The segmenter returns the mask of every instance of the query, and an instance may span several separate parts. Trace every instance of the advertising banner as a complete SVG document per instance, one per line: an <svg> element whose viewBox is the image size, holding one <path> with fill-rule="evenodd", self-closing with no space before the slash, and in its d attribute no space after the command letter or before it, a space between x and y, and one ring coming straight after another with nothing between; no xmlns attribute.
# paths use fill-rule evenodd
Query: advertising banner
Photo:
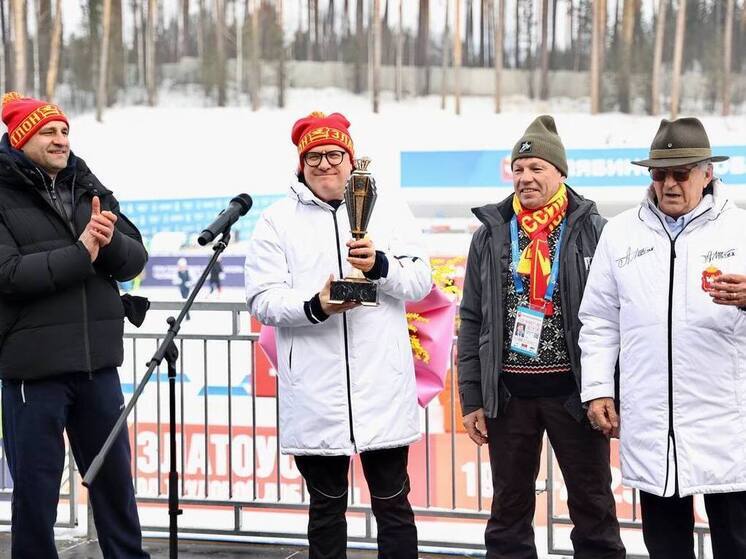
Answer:
<svg viewBox="0 0 746 559"><path fill-rule="evenodd" d="M401 187L406 188L455 188L512 186L510 159L512 153L508 150L480 150L476 151L410 151L401 153ZM632 165L629 161L645 159L649 153L647 148L601 148L597 149L567 149L568 183L575 187L626 187L643 186L651 183L647 168ZM731 156L729 160L714 164L715 174L728 184L746 185L746 146L719 146L713 148L713 153Z"/></svg>

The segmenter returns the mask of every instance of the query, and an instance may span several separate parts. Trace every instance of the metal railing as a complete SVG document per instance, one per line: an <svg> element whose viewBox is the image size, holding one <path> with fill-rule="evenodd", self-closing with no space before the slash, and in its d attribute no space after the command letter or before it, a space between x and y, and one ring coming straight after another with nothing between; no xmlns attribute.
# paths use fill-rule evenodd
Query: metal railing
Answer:
<svg viewBox="0 0 746 559"><path fill-rule="evenodd" d="M309 502L304 482L290 460L280 455L278 409L276 378L270 379L270 395L266 395L268 377L261 378L259 335L250 331L249 316L243 303L199 302L192 307L192 322L186 322L176 342L180 353L177 365L177 420L181 505L199 511L189 523L187 514L180 519L180 530L186 535L219 539L269 539L291 543L305 539L304 527L291 529L293 514L305 513ZM426 407L421 413L424 438L410 449L411 502L419 523L446 523L446 529L421 530L420 548L476 553L484 550L481 533L489 516L491 481L487 451L474 445L457 428L461 421L454 375L449 375L446 390L451 395L443 405ZM164 441L168 431L166 363L154 375L132 414L129 430L133 449L133 473L144 531L165 534L167 530L167 445ZM181 302L153 302L143 331L128 329L125 335L125 362L120 371L125 396L137 386L148 360L162 338L167 314L181 309ZM548 442L544 477L537 481L537 493L546 497L547 550L553 554L573 554L558 543L555 530L573 524L567 515L558 513L555 501L562 481ZM350 543L375 545L374 519L363 489L350 491L349 512L360 520L357 532L350 530ZM632 518L619 518L623 530L640 530L637 493L632 494ZM471 525L480 537L454 539L454 526ZM704 559L706 526L696 525L698 558ZM361 488L359 462L353 457L350 473L351 487ZM69 484L70 516L76 523L74 502L76 484ZM262 510L264 519L259 526L247 516ZM0 476L0 499L9 497L4 479ZM274 467L268 471L265 463L271 456ZM71 458L68 474L72 480L74 464ZM295 485L286 482L295 476ZM157 504L157 514L149 514ZM219 521L204 521L215 516Z"/></svg>
<svg viewBox="0 0 746 559"><path fill-rule="evenodd" d="M186 507L223 507L233 512L231 526L218 528L186 529L190 534L196 533L222 536L272 537L279 540L285 537L295 540L305 537L302 533L285 535L264 529L249 529L242 520L242 513L249 509L306 512L309 498L302 481L300 499L287 499L283 494L282 472L279 466L273 472L277 493L273 499L259 498L257 475L251 476L251 498L239 498L231 493L235 482L231 460L234 454L236 422L234 416L235 404L233 396L236 383L233 359L236 346L243 345L252 359L250 398L250 437L252 442L253 472L257 471L258 410L261 399L269 399L257 395L256 356L258 333L242 333L249 322L245 305L238 303L196 303L191 311L192 321L203 311L230 313L230 331L209 334L182 332L176 341L180 354L177 366L177 395L181 409L177 417L180 454L178 461L181 472L185 463L185 450L189 445L185 438L188 427L184 422L185 388L185 351L190 352L189 344L202 344L200 360L190 353L187 359L194 363L196 359L201 362L202 401L201 428L207 437L210 433L212 412L210 382L212 352L207 342L222 342L227 375L225 387L227 420L226 454L229 492L226 499L210 495L210 456L205 451L202 479L204 494L197 498L185 496L185 479L181 478L181 503ZM448 502L437 506L433 497L432 469L431 412L427 407L422 416L424 435L422 442L424 487L421 492L421 504L413 507L418 518L486 521L488 513L483 506L482 468L476 468L476 506L461 504L457 492L456 431L440 434L450 440L450 489ZM161 399L161 381L155 385L158 465L156 473L158 481L158 495L142 495L138 487L138 464L136 458L133 468L139 502L145 504L166 504L165 483L160 482L165 473L160 466L165 462L163 438L166 432L166 402ZM130 342L129 350L132 364L131 380L134 387L139 382L138 371L145 369L144 363L147 358L140 347L148 339L158 345L163 333L130 331L124 335ZM375 544L374 519L370 508L355 491L351 491L348 511L363 517L364 529L362 534L349 536L349 542ZM464 543L432 538L419 541L421 546L433 548L476 551L482 549L481 543ZM269 398L274 404L275 462L280 465L279 425L276 420L279 413L277 398ZM150 312L175 311L181 308L181 303L152 302ZM134 442L138 440L141 413L137 404L130 428ZM461 419L453 397L447 410L451 426ZM350 473L350 484L354 487L360 477L353 457ZM143 531L162 532L166 527L162 525L149 525L143 520ZM165 363L162 371L156 370L153 375L165 383ZM476 447L476 463L481 464L484 451ZM451 377L451 395L456 392L455 382ZM419 485L421 480L413 480L413 485Z"/></svg>
<svg viewBox="0 0 746 559"><path fill-rule="evenodd" d="M64 528L74 528L78 526L78 511L77 507L78 489L76 474L77 470L71 449L68 446L61 483L60 501L67 510L67 517L57 521L56 526ZM4 449L0 447L0 502L10 502L12 495L12 479L6 466ZM10 515L6 516L0 515L0 525L10 525L11 521Z"/></svg>

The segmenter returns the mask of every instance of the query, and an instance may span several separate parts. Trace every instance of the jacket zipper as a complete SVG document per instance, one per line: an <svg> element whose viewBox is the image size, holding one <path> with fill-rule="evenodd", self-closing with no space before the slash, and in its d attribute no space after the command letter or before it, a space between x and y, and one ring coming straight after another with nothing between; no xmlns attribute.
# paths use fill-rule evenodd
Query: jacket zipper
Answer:
<svg viewBox="0 0 746 559"><path fill-rule="evenodd" d="M64 206L61 201L56 194L55 185L56 178L52 178L49 186L48 191L55 209L58 211L70 228L74 237L74 229L72 225L71 220L67 215Z"/></svg>
<svg viewBox="0 0 746 559"><path fill-rule="evenodd" d="M575 371L581 369L575 361L574 343L572 342L570 318L569 313L565 311L568 301L568 280L567 265L568 259L567 254L567 250L570 244L571 229L568 227L564 237L565 246L560 246L560 266L559 275L561 280L559 284L560 305L563 310L562 315L562 322L565 340L568 356L572 370L573 378L573 382L577 383L575 375Z"/></svg>
<svg viewBox="0 0 746 559"><path fill-rule="evenodd" d="M346 381L348 405L349 429L350 439L354 447L356 447L353 426L353 418L351 394L351 380L349 360L347 325L346 313L342 313L344 343L346 374ZM338 260L339 274L341 279L343 273L341 252L339 247L340 239L337 219L335 209L332 214L335 232L337 254Z"/></svg>
<svg viewBox="0 0 746 559"><path fill-rule="evenodd" d="M92 380L92 375L93 369L92 369L90 345L87 306L87 293L84 284L82 290L84 314L84 342L86 353L86 364L87 366L89 379ZM98 190L93 188L92 196L98 196ZM74 192L74 186L76 175L73 176L72 194ZM74 196L72 201L74 209Z"/></svg>
<svg viewBox="0 0 746 559"><path fill-rule="evenodd" d="M672 448L673 452L674 468L676 475L674 482L674 494L678 493L678 465L675 434L673 422L673 349L672 345L673 337L673 301L674 271L676 256L675 243L678 238L688 226L692 222L708 212L710 208L691 219L676 236L672 238L662 219L657 212L653 212L660 222L670 242L669 279L669 289L667 319L667 337L668 377L669 423L667 448L666 453L666 461L668 466L668 457ZM670 468L667 467L664 485L664 495L666 494L669 481Z"/></svg>
<svg viewBox="0 0 746 559"><path fill-rule="evenodd" d="M585 220L589 219L587 214L577 217L573 224L573 229L568 225L563 240L565 244L560 247L561 252L560 259L560 268L561 280L559 285L560 289L560 304L562 309L566 308L569 301L569 290L568 257L568 253L571 235L576 225L581 219ZM574 349L575 345L572 339L572 330L571 317L569 313L563 312L562 319L565 339L568 355L572 369L573 381L577 387L577 378L574 372L581 370L581 364L577 361ZM580 236L583 230L583 225L578 225L579 232L577 236ZM586 269L586 280L587 282L588 271ZM566 220L570 216L566 216Z"/></svg>
<svg viewBox="0 0 746 559"><path fill-rule="evenodd" d="M75 229L72 221L74 218L74 194L75 174L73 180L73 184L71 188L73 214L71 218L68 218L64 207L58 197L54 186L56 178L51 178L51 183L48 187L42 173L37 169L48 192L54 209L58 212L68 226L74 239L75 239ZM81 288L83 316L83 327L84 345L87 371L90 379L92 378L92 368L90 350L90 343L88 329L87 294L84 284ZM94 196L98 192L94 189Z"/></svg>
<svg viewBox="0 0 746 559"><path fill-rule="evenodd" d="M42 172L37 168L35 168L41 179L49 198L48 200L40 193L42 198L54 211L54 213L60 217L70 230L74 239L75 237L74 229L67 216L63 206L60 210L58 203L58 198L54 186L55 179L52 179L52 186L48 185Z"/></svg>
<svg viewBox="0 0 746 559"><path fill-rule="evenodd" d="M502 278L502 274L499 269L500 263L500 255L497 251L496 242L490 231L489 237L488 248L489 253L492 257L491 268L493 276L496 276L490 284L490 288L493 303L490 311L496 318L498 305L502 306L502 295L498 293L498 287L501 286ZM492 336L493 351L492 360L495 365L497 365L498 355L498 351L502 352L502 345L499 341L500 337L497 330L502 327L497 320L492 319L494 326ZM495 368L494 374L495 378L495 385L494 390L496 409L497 413L502 413L500 409L500 378L502 366ZM505 399L506 408L511 396L508 394ZM500 271L500 273L495 274L496 271ZM484 410L484 400L482 403Z"/></svg>

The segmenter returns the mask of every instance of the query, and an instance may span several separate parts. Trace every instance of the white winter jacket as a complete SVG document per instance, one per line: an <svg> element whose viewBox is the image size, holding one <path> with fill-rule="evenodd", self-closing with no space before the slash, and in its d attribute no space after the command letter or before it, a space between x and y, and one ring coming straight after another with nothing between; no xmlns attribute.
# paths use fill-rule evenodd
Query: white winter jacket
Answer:
<svg viewBox="0 0 746 559"><path fill-rule="evenodd" d="M253 233L245 268L245 279L249 311L263 323L276 328L279 383L280 445L283 453L297 455L350 455L356 452L408 445L420 438L420 430L413 362L404 307L405 301L423 299L432 287L430 266L412 217L405 205L389 204L380 189L368 232L377 250L385 252L389 265L387 276L378 280L379 306L357 308L318 322L304 311L304 304L320 291L331 273L336 279L348 275L352 268L346 260L348 249L345 243L352 237L344 203L336 210L318 198L303 184L294 182L287 197L274 204L263 213Z"/></svg>
<svg viewBox="0 0 746 559"><path fill-rule="evenodd" d="M672 240L649 196L639 207L627 211L607 222L594 257L579 314L582 324L579 341L582 351L582 401L614 396L614 365L620 360L621 453L623 483L659 496L672 496L678 479L680 495L746 491L746 312L734 307L714 304L702 287L703 277L716 269L726 273L746 274L746 212L725 198L716 180L713 195L706 196L685 228Z"/></svg>

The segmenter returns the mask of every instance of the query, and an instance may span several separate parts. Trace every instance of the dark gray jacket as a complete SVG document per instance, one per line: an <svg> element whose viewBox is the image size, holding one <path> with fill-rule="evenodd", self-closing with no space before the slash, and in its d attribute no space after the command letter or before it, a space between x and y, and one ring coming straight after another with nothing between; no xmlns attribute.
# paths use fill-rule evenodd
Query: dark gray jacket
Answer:
<svg viewBox="0 0 746 559"><path fill-rule="evenodd" d="M487 417L495 418L511 396L500 380L505 324L504 294L508 287L510 268L510 220L513 214L512 195L500 202L471 210L483 224L473 235L469 252L460 311L460 326L458 340L458 380L463 415L483 407ZM586 199L568 187L568 206L565 232L561 247L559 288L567 347L577 387L580 387L580 353L578 338L581 325L577 316L591 260L606 220L599 215L595 203ZM566 407L579 422L584 416L578 389L569 397Z"/></svg>

